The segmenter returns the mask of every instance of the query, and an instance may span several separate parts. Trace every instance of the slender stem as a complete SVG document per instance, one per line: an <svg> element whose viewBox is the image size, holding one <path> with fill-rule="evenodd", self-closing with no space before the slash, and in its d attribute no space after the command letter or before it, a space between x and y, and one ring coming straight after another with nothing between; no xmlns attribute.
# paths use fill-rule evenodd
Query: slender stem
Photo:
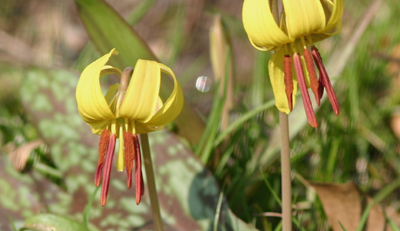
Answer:
<svg viewBox="0 0 400 231"><path fill-rule="evenodd" d="M291 231L292 229L291 212L292 214L291 201L291 174L290 159L289 138L289 134L288 115L284 113L279 112L281 136L281 170L282 192L282 222L283 226L282 231Z"/></svg>
<svg viewBox="0 0 400 231"><path fill-rule="evenodd" d="M154 174L152 161L150 151L149 143L147 134L141 134L140 137L141 144L144 161L146 176L148 187L148 192L150 199L150 201L155 228L156 231L163 231L163 224L160 213L159 204L158 200L156 187Z"/></svg>

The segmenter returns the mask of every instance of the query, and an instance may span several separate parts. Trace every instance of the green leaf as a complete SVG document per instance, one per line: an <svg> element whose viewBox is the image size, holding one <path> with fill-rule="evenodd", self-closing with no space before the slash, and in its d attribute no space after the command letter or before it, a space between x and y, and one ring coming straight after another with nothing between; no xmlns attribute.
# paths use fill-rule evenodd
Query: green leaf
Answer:
<svg viewBox="0 0 400 231"><path fill-rule="evenodd" d="M386 219L390 227L393 231L400 231L400 228L397 226L396 225L393 220L386 216Z"/></svg>
<svg viewBox="0 0 400 231"><path fill-rule="evenodd" d="M343 231L347 231L344 227L340 221L339 223L340 225L343 230Z"/></svg>
<svg viewBox="0 0 400 231"><path fill-rule="evenodd" d="M116 48L120 54L110 61L111 64L121 69L130 66L134 66L138 59L157 60L156 56L152 52L146 43L142 39L122 17L104 1L98 0L75 0L80 17L91 39L101 54L108 53L112 48Z"/></svg>
<svg viewBox="0 0 400 231"><path fill-rule="evenodd" d="M88 229L81 224L74 220L66 217L64 216L49 214L40 214L29 218L25 221L24 228L32 229L40 231L50 231L48 230L55 231L89 231Z"/></svg>
<svg viewBox="0 0 400 231"><path fill-rule="evenodd" d="M127 20L129 23L129 24L133 26L134 25L142 19L142 18L148 11L153 5L156 1L157 0L142 0L131 13L128 17Z"/></svg>

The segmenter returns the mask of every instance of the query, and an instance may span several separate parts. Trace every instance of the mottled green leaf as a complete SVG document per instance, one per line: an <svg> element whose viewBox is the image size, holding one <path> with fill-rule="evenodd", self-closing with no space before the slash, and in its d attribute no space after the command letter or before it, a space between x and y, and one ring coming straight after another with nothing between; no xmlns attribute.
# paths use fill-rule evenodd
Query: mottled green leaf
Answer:
<svg viewBox="0 0 400 231"><path fill-rule="evenodd" d="M49 214L40 214L35 216L28 218L25 222L24 228L35 229L33 230L44 231L89 231L88 229L81 224L74 220L64 216Z"/></svg>
<svg viewBox="0 0 400 231"><path fill-rule="evenodd" d="M84 209L95 189L94 182L94 175L98 156L97 152L98 136L91 134L89 127L81 119L77 111L74 91L78 78L76 74L61 70L50 70L32 69L27 72L22 89L22 100L27 112L37 127L44 141L50 145L50 152L56 165L61 171L66 182L68 191L64 191L43 178L38 178L37 174L21 174L16 172L7 164L0 164L0 173L7 176L4 180L0 179L0 213L9 213L18 219L30 217L41 208L45 208L49 213L62 215L74 218L78 221L82 221ZM231 212L225 199L222 201L218 217L216 213L219 208L218 201L220 190L214 177L201 163L199 159L185 146L177 136L165 130L149 134L161 212L165 230L200 231L213 229L216 216L218 219L218 230L238 230L245 231L256 230L239 219ZM103 208L100 204L98 194L90 211L90 223L102 230L112 229L117 230L153 230L153 226L148 195L146 191L140 206L135 204L134 189L126 189L125 181L126 177L125 173L119 173L113 165L111 176L111 181L107 205ZM21 200L25 195L14 195L16 187L23 191L29 192L28 199Z"/></svg>

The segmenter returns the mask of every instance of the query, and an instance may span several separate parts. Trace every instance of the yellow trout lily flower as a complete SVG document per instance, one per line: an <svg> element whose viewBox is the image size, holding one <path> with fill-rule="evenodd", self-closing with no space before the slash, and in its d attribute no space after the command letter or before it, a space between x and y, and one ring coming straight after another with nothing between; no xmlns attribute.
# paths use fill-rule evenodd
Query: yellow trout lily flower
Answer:
<svg viewBox="0 0 400 231"><path fill-rule="evenodd" d="M320 55L314 43L329 37L339 32L341 28L341 18L343 11L343 0L245 0L243 7L243 21L244 27L251 43L256 48L263 51L274 51L268 65L270 78L278 110L287 114L292 110L295 103L295 95L297 91L297 83L298 81L308 120L311 126L316 127L318 126L307 89L310 86L316 98L318 106L325 87L330 101L335 114L339 115L339 106L334 92ZM295 75L292 74L292 60L294 64ZM319 69L319 79L317 76L315 66Z"/></svg>
<svg viewBox="0 0 400 231"><path fill-rule="evenodd" d="M90 125L93 133L100 135L99 158L95 178L95 183L98 187L103 177L101 197L101 203L104 207L106 202L116 139L119 138L119 148L117 162L117 170L122 171L126 167L127 177L127 187L131 188L133 163L135 162L136 201L138 205L144 192L143 178L141 168L141 158L140 147L137 134L147 133L160 130L168 123L175 119L182 109L184 100L181 88L177 81L175 76L171 69L163 64L154 61L138 60L134 69L129 67L122 71L107 64L112 55L116 55L117 51L113 48L109 53L92 63L83 70L76 89L76 96L79 112L83 120ZM174 80L174 88L168 99L164 103L159 95L162 73L169 75ZM100 77L107 74L115 74L121 77L121 82L110 87L105 96L101 92Z"/></svg>

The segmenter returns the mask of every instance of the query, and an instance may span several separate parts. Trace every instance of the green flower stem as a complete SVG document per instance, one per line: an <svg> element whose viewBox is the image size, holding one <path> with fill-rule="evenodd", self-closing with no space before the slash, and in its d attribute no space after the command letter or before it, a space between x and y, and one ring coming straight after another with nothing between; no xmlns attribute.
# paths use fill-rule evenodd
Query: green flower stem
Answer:
<svg viewBox="0 0 400 231"><path fill-rule="evenodd" d="M281 182L282 188L282 222L283 226L282 230L287 231L292 230L292 222L291 215L292 211L291 204L291 172L290 159L289 136L289 132L288 115L279 111L280 124L281 136L281 178L282 184Z"/></svg>
<svg viewBox="0 0 400 231"><path fill-rule="evenodd" d="M141 134L140 139L143 156L145 168L146 176L148 187L148 192L150 199L151 208L154 221L155 229L157 231L163 231L163 223L161 218L158 199L155 181L153 166L150 151L149 143L147 134Z"/></svg>

